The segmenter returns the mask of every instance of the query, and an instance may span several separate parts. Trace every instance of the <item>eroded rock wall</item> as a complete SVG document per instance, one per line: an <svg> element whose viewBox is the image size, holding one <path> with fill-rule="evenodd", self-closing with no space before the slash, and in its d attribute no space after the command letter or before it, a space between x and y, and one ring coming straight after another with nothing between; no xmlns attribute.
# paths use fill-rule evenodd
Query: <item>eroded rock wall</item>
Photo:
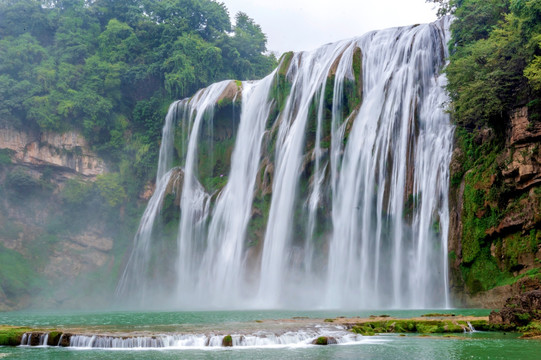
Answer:
<svg viewBox="0 0 541 360"><path fill-rule="evenodd" d="M476 129L469 133L457 131L457 144L451 166L451 217L449 245L451 272L451 283L457 305L495 308L502 307L509 296L540 288L541 283L541 122L530 118L527 107L520 107L510 114L504 137L499 139L493 130L488 128Z"/></svg>
<svg viewBox="0 0 541 360"><path fill-rule="evenodd" d="M66 196L64 189L67 183L72 182L78 185L80 189L91 189L98 176L108 173L106 163L93 152L81 134L74 131L60 134L50 132L40 133L26 132L3 126L0 130L0 278L0 309L6 310L22 308L36 304L36 298L46 299L43 306L56 306L71 298L69 289L78 282L82 283L86 275L98 271L109 271L114 267L113 239L96 217L91 215L93 204L87 203L88 210L77 211L84 216L70 214L74 209L66 207Z"/></svg>
<svg viewBox="0 0 541 360"><path fill-rule="evenodd" d="M107 169L104 161L97 156L89 147L82 135L75 131L71 131L61 134L51 132L35 133L22 131L7 127L0 128L0 149L7 149L13 152L12 159L15 163L31 167L36 166L43 166L47 165L57 167L56 171L65 173L64 175L72 178L78 175L92 178L104 173Z"/></svg>

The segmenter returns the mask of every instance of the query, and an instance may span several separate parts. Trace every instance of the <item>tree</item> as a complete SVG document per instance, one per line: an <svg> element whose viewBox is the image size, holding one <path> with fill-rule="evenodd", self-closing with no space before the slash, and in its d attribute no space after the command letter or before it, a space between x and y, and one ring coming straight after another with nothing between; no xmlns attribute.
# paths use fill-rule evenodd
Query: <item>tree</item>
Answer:
<svg viewBox="0 0 541 360"><path fill-rule="evenodd" d="M243 12L238 12L235 17L234 38L234 44L241 56L249 60L251 59L255 59L260 55L266 51L266 46L267 40L266 35L262 32L261 27Z"/></svg>

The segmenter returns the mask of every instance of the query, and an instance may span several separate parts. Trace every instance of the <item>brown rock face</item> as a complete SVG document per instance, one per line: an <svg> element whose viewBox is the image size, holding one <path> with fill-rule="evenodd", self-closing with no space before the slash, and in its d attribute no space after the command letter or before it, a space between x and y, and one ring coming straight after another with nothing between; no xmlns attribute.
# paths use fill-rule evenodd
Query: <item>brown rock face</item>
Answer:
<svg viewBox="0 0 541 360"><path fill-rule="evenodd" d="M72 334L67 333L63 333L65 334L62 334L58 344L58 346L65 347L71 346L70 345L70 341Z"/></svg>
<svg viewBox="0 0 541 360"><path fill-rule="evenodd" d="M540 288L540 281L530 274L532 270L540 267L538 259L541 258L541 193L541 123L529 119L527 107L517 109L510 113L504 141L500 141L495 131L488 128L477 129L472 132L474 149L491 161L472 159L468 149L462 149L459 145L455 148L450 166L451 175L449 241L448 248L450 255L450 284L456 300L467 306L495 308L503 306L509 296ZM479 273L479 268L511 279L520 275L525 276L513 284L490 288L495 285L493 281L484 281L479 289L471 285L475 283L474 272ZM472 245L478 244L478 255L469 258L466 264L463 260L464 244L467 244L470 256L475 249ZM483 231L474 242L464 234L473 235L472 228ZM482 258L481 253L489 254L490 258ZM457 136L458 144L468 137L462 138ZM464 198L467 189L470 198ZM484 246L491 250L487 253ZM473 214L474 218L466 218Z"/></svg>
<svg viewBox="0 0 541 360"><path fill-rule="evenodd" d="M511 114L511 126L510 130L509 139L510 145L514 145L522 143L528 143L535 142L541 140L541 122L530 122L528 116L528 111L527 107L523 107L518 109Z"/></svg>
<svg viewBox="0 0 541 360"><path fill-rule="evenodd" d="M46 132L38 134L34 134L23 132L10 128L0 128L0 149L9 149L14 151L13 159L18 163L30 166L50 165L65 169L65 177L71 178L70 173L74 173L88 177L93 178L107 171L104 161L91 151L85 139L78 132L72 131L61 134L50 132Z"/></svg>
<svg viewBox="0 0 541 360"><path fill-rule="evenodd" d="M31 333L29 336L29 345L32 346L39 346L41 337L44 334L40 333Z"/></svg>
<svg viewBox="0 0 541 360"><path fill-rule="evenodd" d="M535 290L512 297L507 300L505 306L498 312L492 311L489 318L489 322L493 324L504 324L520 326L526 325L528 323L532 320L537 319L537 320L541 319L541 290Z"/></svg>
<svg viewBox="0 0 541 360"><path fill-rule="evenodd" d="M539 145L541 138L541 123L528 120L528 111L526 107L515 110L511 115L511 124L508 133L506 152L506 159L507 165L502 172L507 183L516 186L517 189L521 190L529 188L534 185L541 183L541 148Z"/></svg>
<svg viewBox="0 0 541 360"><path fill-rule="evenodd" d="M75 243L84 247L88 247L93 248L100 251L106 252L110 251L113 247L113 239L101 236L98 234L90 232L86 232L71 237L70 240Z"/></svg>
<svg viewBox="0 0 541 360"><path fill-rule="evenodd" d="M184 172L182 168L178 167L174 169L169 182L166 189L166 194L175 194L175 200L174 204L179 207L181 198L184 179Z"/></svg>
<svg viewBox="0 0 541 360"><path fill-rule="evenodd" d="M152 196L155 190L155 185L154 183L149 181L149 182L146 183L143 191L139 196L140 199L142 200L149 201Z"/></svg>
<svg viewBox="0 0 541 360"><path fill-rule="evenodd" d="M218 104L224 100L229 101L240 101L242 96L242 88L240 84L234 81L231 81L228 85L224 91L217 100Z"/></svg>

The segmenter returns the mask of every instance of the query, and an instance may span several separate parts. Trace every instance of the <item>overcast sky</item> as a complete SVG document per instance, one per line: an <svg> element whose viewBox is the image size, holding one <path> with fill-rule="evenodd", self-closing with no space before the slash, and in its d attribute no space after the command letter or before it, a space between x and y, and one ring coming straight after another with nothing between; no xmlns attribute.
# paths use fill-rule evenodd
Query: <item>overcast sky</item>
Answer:
<svg viewBox="0 0 541 360"><path fill-rule="evenodd" d="M324 44L361 35L372 30L434 21L436 17L433 4L428 4L423 0L217 0L226 4L232 19L238 11L243 11L262 27L268 38L267 49L281 53L290 50L298 51L314 49Z"/></svg>

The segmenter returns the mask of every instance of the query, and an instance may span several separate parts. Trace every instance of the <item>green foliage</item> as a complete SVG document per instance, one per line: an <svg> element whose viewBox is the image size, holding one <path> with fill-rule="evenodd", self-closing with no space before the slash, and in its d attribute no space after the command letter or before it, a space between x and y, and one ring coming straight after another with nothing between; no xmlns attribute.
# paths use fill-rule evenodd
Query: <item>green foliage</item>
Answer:
<svg viewBox="0 0 541 360"><path fill-rule="evenodd" d="M456 19L451 26L453 37L453 46L460 47L482 39L487 39L493 28L499 21L503 20L504 15L508 10L509 0L461 0L463 1L452 1L459 5L454 12Z"/></svg>
<svg viewBox="0 0 541 360"><path fill-rule="evenodd" d="M66 183L62 191L61 196L65 203L69 205L77 206L81 206L88 201L92 193L92 184L88 184L83 182L69 179Z"/></svg>
<svg viewBox="0 0 541 360"><path fill-rule="evenodd" d="M22 294L28 294L35 281L34 270L32 263L18 252L8 249L1 245L0 246L0 287L7 296L12 297Z"/></svg>
<svg viewBox="0 0 541 360"><path fill-rule="evenodd" d="M455 121L460 125L470 128L488 125L500 132L503 130L507 112L516 106L538 98L538 93L532 90L539 90L539 39L541 28L539 17L541 6L537 0L526 1L518 0L513 1L505 0L459 0L451 1L456 19L451 26L452 34L451 48L452 52L451 61L446 71L449 79L448 89L453 101L452 107Z"/></svg>
<svg viewBox="0 0 541 360"><path fill-rule="evenodd" d="M10 172L6 176L6 186L11 189L21 194L28 194L34 192L40 188L40 184L39 180L35 178L28 172L21 168L17 168Z"/></svg>
<svg viewBox="0 0 541 360"><path fill-rule="evenodd" d="M227 78L263 77L277 64L274 55L263 55L266 50L266 38L258 24L244 14L239 14L233 34L228 13L224 4L211 0L95 0L47 1L45 7L40 0L0 1L0 58L0 116L15 128L30 127L40 131L50 130L60 132L75 128L81 131L100 156L116 164L135 161L137 166L121 176L146 180L153 175L159 146L160 132L167 105L174 98L189 96L199 88Z"/></svg>
<svg viewBox="0 0 541 360"><path fill-rule="evenodd" d="M0 326L0 346L20 346L22 336L27 332L31 331L32 329L24 327Z"/></svg>
<svg viewBox="0 0 541 360"><path fill-rule="evenodd" d="M537 91L541 91L541 56L535 55L533 59L529 64L524 70L524 75L528 80L533 90ZM532 39L532 43L533 43L536 49L536 54L541 48L541 35L537 35Z"/></svg>
<svg viewBox="0 0 541 360"><path fill-rule="evenodd" d="M232 337L231 335L225 335L222 341L222 346L227 347L231 347L233 346L233 342Z"/></svg>
<svg viewBox="0 0 541 360"><path fill-rule="evenodd" d="M473 293L488 290L496 286L506 278L506 274L502 273L499 269L494 258L491 257L487 248L481 255L476 257L470 267L463 266L462 271L467 288Z"/></svg>
<svg viewBox="0 0 541 360"><path fill-rule="evenodd" d="M534 320L525 326L521 327L518 328L518 331L522 333L524 338L533 337L537 337L541 336L541 321L537 320ZM528 314L523 314L526 315L530 315Z"/></svg>
<svg viewBox="0 0 541 360"><path fill-rule="evenodd" d="M3 166L10 165L11 163L11 157L12 151L8 149L0 149L0 168L5 167Z"/></svg>
<svg viewBox="0 0 541 360"><path fill-rule="evenodd" d="M97 177L96 181L95 183L103 200L107 202L110 207L115 207L121 204L126 199L126 194L121 182L119 174L105 174Z"/></svg>
<svg viewBox="0 0 541 360"><path fill-rule="evenodd" d="M329 338L325 336L320 336L315 340L315 344L318 345L328 345L329 341Z"/></svg>
<svg viewBox="0 0 541 360"><path fill-rule="evenodd" d="M355 333L371 336L380 333L416 333L421 334L444 333L462 333L467 326L466 322L462 321L440 320L412 320L392 319L394 320L382 321L369 321L354 325L351 330ZM487 325L487 320L480 320L476 323L480 328Z"/></svg>

